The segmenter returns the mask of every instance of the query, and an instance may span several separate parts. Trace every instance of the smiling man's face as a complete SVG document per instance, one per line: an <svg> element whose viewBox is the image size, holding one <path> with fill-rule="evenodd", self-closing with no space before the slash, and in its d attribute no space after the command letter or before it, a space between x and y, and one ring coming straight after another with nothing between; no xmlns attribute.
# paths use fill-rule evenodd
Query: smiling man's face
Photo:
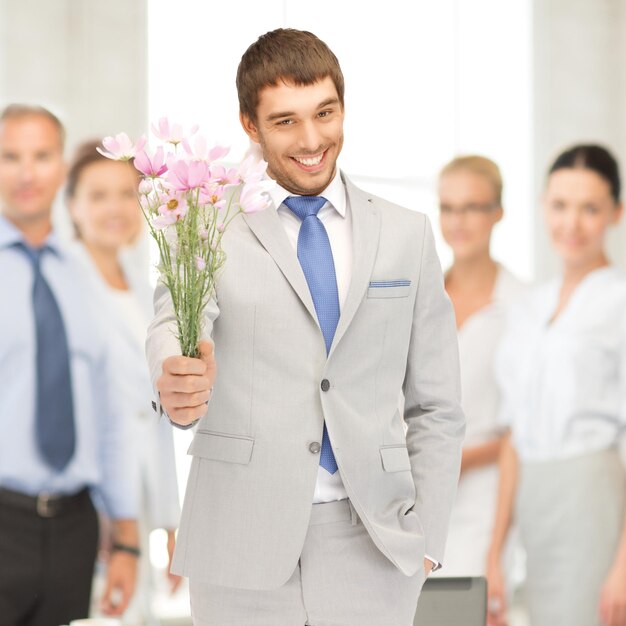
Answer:
<svg viewBox="0 0 626 626"><path fill-rule="evenodd" d="M281 81L277 85L264 88L260 93L256 122L242 115L241 121L245 131L253 141L261 145L264 157L268 164L268 173L281 186L291 193L299 195L318 195L326 188L335 175L337 159L343 146L343 125L344 113L334 83L329 76L311 85L299 86Z"/></svg>

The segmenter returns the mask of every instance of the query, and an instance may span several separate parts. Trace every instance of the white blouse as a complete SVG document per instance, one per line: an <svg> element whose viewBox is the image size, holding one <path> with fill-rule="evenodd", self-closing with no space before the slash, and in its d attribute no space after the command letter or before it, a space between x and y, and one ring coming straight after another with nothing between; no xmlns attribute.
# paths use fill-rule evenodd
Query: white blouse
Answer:
<svg viewBox="0 0 626 626"><path fill-rule="evenodd" d="M469 317L460 328L458 332L462 394L462 404L467 420L464 447L469 447L481 444L503 433L503 426L499 423L498 416L500 402L499 391L495 376L494 357L510 307L524 294L527 287L504 267L499 266L491 302Z"/></svg>
<svg viewBox="0 0 626 626"><path fill-rule="evenodd" d="M484 443L502 434L505 429L498 419L500 397L495 375L494 358L510 307L527 291L527 287L503 267L499 268L490 303L473 314L463 323L458 332L461 371L462 405L467 418L465 447L470 447ZM495 516L498 486L498 467L495 462L463 472L460 478L455 502L451 515L443 569L442 576L484 576Z"/></svg>
<svg viewBox="0 0 626 626"><path fill-rule="evenodd" d="M615 445L626 428L626 274L615 267L605 267L589 273L577 287L565 308L554 321L550 321L558 305L561 281L556 280L537 288L512 310L497 358L497 375L502 394L500 420L511 427L514 444L522 461L532 462L562 459L609 448Z"/></svg>

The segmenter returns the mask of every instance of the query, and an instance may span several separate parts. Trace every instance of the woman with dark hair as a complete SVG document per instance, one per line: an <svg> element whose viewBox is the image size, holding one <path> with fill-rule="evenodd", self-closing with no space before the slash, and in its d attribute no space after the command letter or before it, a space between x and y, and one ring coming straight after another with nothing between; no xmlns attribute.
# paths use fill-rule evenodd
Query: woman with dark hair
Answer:
<svg viewBox="0 0 626 626"><path fill-rule="evenodd" d="M501 564L502 547L514 509L527 557L527 595L531 626L624 626L626 622L626 528L624 514L626 480L617 445L626 424L626 275L610 264L605 248L607 231L622 217L618 163L604 147L580 144L562 153L550 168L544 198L544 209L548 233L563 268L560 277L536 289L511 312L497 360L497 371L502 393L501 418L511 429L501 454L499 502L488 566L491 624L506 624Z"/></svg>
<svg viewBox="0 0 626 626"><path fill-rule="evenodd" d="M146 277L141 276L124 262L124 251L140 237L143 221L137 201L139 174L130 164L108 160L96 151L99 141L89 141L78 147L68 173L66 188L66 199L77 237L73 251L82 263L88 277L97 288L101 306L106 312L116 357L115 370L118 375L114 386L121 399L119 404L127 409L128 436L133 441L140 498L139 521L142 551L136 596L125 616L125 624L157 624L150 608L150 592L153 588L149 549L149 532L157 527L168 530L168 547L170 558L174 548L174 535L180 514L172 431L167 420L159 420L150 409L148 399L152 393L144 353L145 336L151 313L151 291ZM171 576L172 585L177 586L181 578Z"/></svg>

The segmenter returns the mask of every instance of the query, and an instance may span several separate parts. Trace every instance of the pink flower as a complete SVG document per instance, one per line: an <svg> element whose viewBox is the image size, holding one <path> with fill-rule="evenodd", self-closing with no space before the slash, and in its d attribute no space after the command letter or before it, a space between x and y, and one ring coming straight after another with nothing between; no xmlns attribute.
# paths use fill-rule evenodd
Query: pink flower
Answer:
<svg viewBox="0 0 626 626"><path fill-rule="evenodd" d="M253 154L248 155L239 166L239 174L242 180L247 183L250 182L260 181L266 178L267 162L259 159Z"/></svg>
<svg viewBox="0 0 626 626"><path fill-rule="evenodd" d="M217 230L219 233L223 233L225 230L225 225L222 223L217 226Z"/></svg>
<svg viewBox="0 0 626 626"><path fill-rule="evenodd" d="M209 181L210 177L208 164L203 161L191 161L187 162L183 160L172 160L168 163L167 182L175 189L181 191L196 189L202 187Z"/></svg>
<svg viewBox="0 0 626 626"><path fill-rule="evenodd" d="M182 142L183 147L190 159L197 160L202 160L209 163L215 160L223 157L229 152L229 148L219 145L209 148L205 137L198 135L194 142L194 148L193 151L188 140L184 139Z"/></svg>
<svg viewBox="0 0 626 626"><path fill-rule="evenodd" d="M115 137L111 136L105 137L102 142L105 150L98 147L96 149L101 155L114 160L127 161L133 158L138 152L142 150L146 142L145 136L140 137L134 145L126 133L118 133Z"/></svg>
<svg viewBox="0 0 626 626"><path fill-rule="evenodd" d="M239 202L241 209L244 213L254 213L266 209L270 204L270 200L266 193L268 189L274 186L274 181L261 181L244 185L240 195Z"/></svg>
<svg viewBox="0 0 626 626"><path fill-rule="evenodd" d="M196 268L200 271L204 270L206 268L206 264L205 260L201 257L197 255L195 259L196 263Z"/></svg>
<svg viewBox="0 0 626 626"><path fill-rule="evenodd" d="M152 193L153 189L153 183L147 180L144 179L143 178L139 184L138 190L140 194L146 196Z"/></svg>
<svg viewBox="0 0 626 626"><path fill-rule="evenodd" d="M159 146L156 151L152 159L145 150L143 150L137 153L134 160L134 165L136 169L146 176L153 178L161 176L165 172L167 171L167 167L165 163L165 159L163 147Z"/></svg>
<svg viewBox="0 0 626 626"><path fill-rule="evenodd" d="M199 235L201 239L206 240L208 239L209 235L208 230L204 228L201 228L199 231Z"/></svg>
<svg viewBox="0 0 626 626"><path fill-rule="evenodd" d="M160 203L157 209L158 216L153 219L152 223L157 228L164 228L181 220L186 216L188 208L185 194L181 193L173 192L161 195Z"/></svg>
<svg viewBox="0 0 626 626"><path fill-rule="evenodd" d="M167 117L159 118L158 127L153 124L151 126L154 135L162 141L176 145L182 142L185 137L182 129L182 125L178 124L171 124ZM198 126L196 125L190 129L190 135L193 135L198 130Z"/></svg>
<svg viewBox="0 0 626 626"><path fill-rule="evenodd" d="M223 189L204 185L199 191L198 200L198 204L205 206L210 204L219 209L225 207L225 202L223 199Z"/></svg>
<svg viewBox="0 0 626 626"><path fill-rule="evenodd" d="M237 185L242 182L238 172L235 168L229 168L228 170L222 165L214 164L210 166L210 175L211 181L219 186Z"/></svg>
<svg viewBox="0 0 626 626"><path fill-rule="evenodd" d="M175 217L171 215L158 215L152 219L152 224L156 229L161 230L173 224L177 221Z"/></svg>

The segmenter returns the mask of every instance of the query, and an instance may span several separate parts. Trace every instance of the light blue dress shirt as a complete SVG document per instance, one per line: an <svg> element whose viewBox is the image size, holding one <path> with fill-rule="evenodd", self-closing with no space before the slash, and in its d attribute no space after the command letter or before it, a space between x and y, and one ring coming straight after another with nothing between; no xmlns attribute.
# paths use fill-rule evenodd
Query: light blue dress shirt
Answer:
<svg viewBox="0 0 626 626"><path fill-rule="evenodd" d="M111 383L114 378L111 368L109 343L92 285L87 282L76 260L64 252L53 234L45 244L52 250L41 256L42 271L56 297L63 316L68 338L77 442L74 456L64 470L58 473L47 465L38 452L35 435L35 400L36 396L35 359L36 340L32 304L32 266L25 254L13 245L24 240L20 231L4 217L0 217L0 487L34 495L44 492L52 494L71 494L85 487L91 488L110 516L117 519L136 518L136 485L129 477L131 450L123 423L124 414L116 404L116 395Z"/></svg>

